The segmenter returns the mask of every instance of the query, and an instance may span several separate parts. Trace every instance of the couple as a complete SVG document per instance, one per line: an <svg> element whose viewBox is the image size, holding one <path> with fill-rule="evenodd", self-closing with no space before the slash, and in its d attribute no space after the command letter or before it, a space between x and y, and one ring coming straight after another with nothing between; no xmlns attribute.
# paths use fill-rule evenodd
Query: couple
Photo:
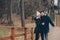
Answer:
<svg viewBox="0 0 60 40"><path fill-rule="evenodd" d="M41 11L39 15L38 16L34 18L36 25L34 32L35 34L35 40L38 40L39 38L39 32L41 35L41 40L45 40L43 39L48 40L48 36L49 28L49 22L54 28L54 24L48 15L45 15L44 11Z"/></svg>

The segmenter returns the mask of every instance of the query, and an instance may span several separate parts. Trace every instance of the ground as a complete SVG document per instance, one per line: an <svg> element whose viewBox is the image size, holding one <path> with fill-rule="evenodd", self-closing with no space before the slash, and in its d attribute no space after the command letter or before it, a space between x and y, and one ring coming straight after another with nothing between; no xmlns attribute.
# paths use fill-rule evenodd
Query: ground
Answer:
<svg viewBox="0 0 60 40"><path fill-rule="evenodd" d="M52 29L51 28L49 35L49 40L60 40L60 27L56 27Z"/></svg>
<svg viewBox="0 0 60 40"><path fill-rule="evenodd" d="M49 33L48 40L60 40L60 27L50 27L50 32ZM6 29L0 28L0 38L6 37L12 35L10 33L10 29ZM14 38L17 40L24 40L23 36L19 37ZM16 29L15 34L19 34L23 32L19 31L17 31ZM31 35L29 34L26 36L30 38ZM41 40L41 38L38 39ZM34 37L35 37L35 36L34 35Z"/></svg>
<svg viewBox="0 0 60 40"><path fill-rule="evenodd" d="M60 27L53 27L55 28L51 27L50 30L48 37L48 40L60 40ZM41 40L41 38L39 39Z"/></svg>

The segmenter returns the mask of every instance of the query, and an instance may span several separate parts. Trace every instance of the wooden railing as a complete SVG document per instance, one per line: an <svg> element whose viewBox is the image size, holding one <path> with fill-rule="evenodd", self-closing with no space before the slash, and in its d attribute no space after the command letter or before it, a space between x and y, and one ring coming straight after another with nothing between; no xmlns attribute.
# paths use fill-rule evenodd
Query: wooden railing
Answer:
<svg viewBox="0 0 60 40"><path fill-rule="evenodd" d="M56 26L60 26L60 15L55 15L55 22Z"/></svg>
<svg viewBox="0 0 60 40"><path fill-rule="evenodd" d="M28 40L27 35L27 34L31 34L31 40L33 40L33 28L31 28L31 31L27 33L27 29L30 29L28 28L23 27L25 28L21 28L25 31L24 32L23 34L16 34L15 36L15 28L16 28L18 27L9 26L11 27L7 26L3 27L5 26L0 26L0 28L9 28L11 30L10 34L11 32L11 36L2 38L0 38L0 40L9 40L7 39L15 40L15 37L19 37L24 36L24 40Z"/></svg>

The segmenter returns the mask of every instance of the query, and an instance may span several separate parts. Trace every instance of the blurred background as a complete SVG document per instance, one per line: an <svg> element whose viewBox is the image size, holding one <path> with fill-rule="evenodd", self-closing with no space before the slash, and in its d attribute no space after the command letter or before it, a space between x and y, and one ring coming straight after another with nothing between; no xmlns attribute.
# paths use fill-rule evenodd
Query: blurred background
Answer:
<svg viewBox="0 0 60 40"><path fill-rule="evenodd" d="M33 19L36 15L37 10L38 11L41 12L39 11L44 10L46 14L50 16L50 17L54 22L56 25L56 26L60 26L60 0L0 0L0 26L2 27L3 26L7 27L8 25L8 27L12 26L17 27L19 27L20 28L16 28L15 29L16 33L15 31L16 34L23 33L22 31L24 30L20 29L21 26L22 27L24 27L33 28L31 27L35 28L35 24ZM8 28L0 28L0 33L1 31L0 36L0 38L7 36L11 35L10 34L10 29ZM17 38L16 38L16 40L21 40ZM21 38L22 40L24 39L22 38ZM29 30L28 31L29 33ZM29 36L29 35L28 34L28 36ZM31 35L30 34L30 36L31 36ZM5 40L5 39L4 38L4 40ZM7 39L6 38L6 40L7 40Z"/></svg>
<svg viewBox="0 0 60 40"><path fill-rule="evenodd" d="M21 25L21 20L23 20L24 21L25 20L25 23L29 23L34 21L32 21L33 20L33 18L36 15L36 11L40 11L43 10L47 12L47 14L49 14L49 16L51 17L52 20L55 20L55 14L58 15L60 14L60 11L59 11L60 10L60 1L59 0L23 0L23 3L22 0L0 0L0 24L6 24L6 25L19 25L20 26ZM22 17L24 16L25 19L23 20L23 18ZM23 6L23 7L22 7ZM21 19L22 18L22 19Z"/></svg>

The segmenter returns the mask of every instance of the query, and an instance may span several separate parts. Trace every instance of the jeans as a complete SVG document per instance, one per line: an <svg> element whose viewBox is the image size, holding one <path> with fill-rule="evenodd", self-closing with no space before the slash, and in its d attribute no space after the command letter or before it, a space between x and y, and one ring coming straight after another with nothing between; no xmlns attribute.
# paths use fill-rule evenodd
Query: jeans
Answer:
<svg viewBox="0 0 60 40"><path fill-rule="evenodd" d="M48 33L41 33L41 40L49 40L48 39ZM39 40L39 33L36 33L35 38L35 40ZM45 38L46 39L44 39L44 38Z"/></svg>
<svg viewBox="0 0 60 40"><path fill-rule="evenodd" d="M45 37L45 40L48 40L48 33L41 33L41 40L44 40Z"/></svg>

